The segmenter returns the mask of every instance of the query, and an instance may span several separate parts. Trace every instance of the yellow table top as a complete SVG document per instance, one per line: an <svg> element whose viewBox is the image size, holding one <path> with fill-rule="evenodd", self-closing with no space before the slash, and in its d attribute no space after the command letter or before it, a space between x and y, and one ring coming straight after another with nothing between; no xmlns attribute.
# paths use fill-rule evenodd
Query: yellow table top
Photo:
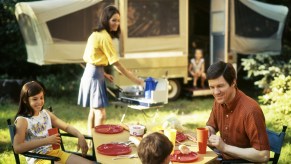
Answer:
<svg viewBox="0 0 291 164"><path fill-rule="evenodd" d="M99 145L108 143L113 142L121 142L128 141L129 137L129 132L124 130L123 132L116 134L104 134L96 133L93 127L92 132L93 140L94 144L94 148L96 151L96 155L97 161L103 164L110 164L114 163L123 164L141 164L141 162L139 158L124 159L113 160L114 156L109 156L100 154L97 150L96 150ZM199 157L197 161L193 162L194 164L207 163L216 159L217 156L218 155L209 148L207 148L207 150L206 154L199 154ZM192 151L197 152L198 150L197 144L191 141L187 140L187 141L181 143L187 144L194 145L189 147ZM137 154L137 149L135 145L131 144L132 151L131 154ZM174 164L181 164L183 163L171 162Z"/></svg>

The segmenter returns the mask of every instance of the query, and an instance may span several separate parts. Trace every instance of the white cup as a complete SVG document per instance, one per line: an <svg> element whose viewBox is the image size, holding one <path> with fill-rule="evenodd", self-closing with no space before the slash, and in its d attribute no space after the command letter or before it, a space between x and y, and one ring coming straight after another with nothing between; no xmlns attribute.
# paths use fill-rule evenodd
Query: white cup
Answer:
<svg viewBox="0 0 291 164"><path fill-rule="evenodd" d="M145 127L146 126L140 125L129 125L129 131L131 136L143 137L142 136L144 135Z"/></svg>

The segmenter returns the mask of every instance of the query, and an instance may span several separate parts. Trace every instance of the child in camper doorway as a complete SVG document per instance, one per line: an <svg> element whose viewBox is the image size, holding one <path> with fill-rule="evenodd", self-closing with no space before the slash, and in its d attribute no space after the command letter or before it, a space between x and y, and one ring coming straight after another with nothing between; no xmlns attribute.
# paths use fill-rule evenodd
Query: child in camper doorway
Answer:
<svg viewBox="0 0 291 164"><path fill-rule="evenodd" d="M189 73L193 76L193 83L194 89L197 89L197 82L200 77L201 79L201 88L202 88L206 87L204 85L206 79L205 68L205 62L203 57L203 53L202 49L196 49L195 52L195 58L192 58L190 61L189 67L188 69Z"/></svg>

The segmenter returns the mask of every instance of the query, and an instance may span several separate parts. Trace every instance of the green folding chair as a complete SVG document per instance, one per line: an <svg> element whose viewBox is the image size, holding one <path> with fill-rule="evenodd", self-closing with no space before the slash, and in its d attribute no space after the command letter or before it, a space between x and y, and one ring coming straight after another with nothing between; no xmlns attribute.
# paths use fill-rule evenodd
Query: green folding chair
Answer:
<svg viewBox="0 0 291 164"><path fill-rule="evenodd" d="M20 161L19 154L16 154L13 147L13 142L16 129L15 125L11 123L11 119L7 119L7 122L10 135L11 145L12 150L15 158L16 164L20 164ZM60 158L53 156L46 155L42 154L28 152L22 153L20 154L26 157L29 157L38 159L42 159L51 161L52 164L56 161L59 161L60 159ZM82 154L77 152L70 151L65 149L65 147L63 143L63 137L71 137L76 138L76 137L68 133L64 133L59 131L59 133L61 137L61 142L60 146L63 151L81 156L82 156ZM92 154L84 156L83 157L88 159L92 161L96 161L96 157L95 152L93 138L90 136L84 135L85 139L87 140L91 140L92 144L93 142L92 150ZM52 112L52 108L50 107L47 109Z"/></svg>

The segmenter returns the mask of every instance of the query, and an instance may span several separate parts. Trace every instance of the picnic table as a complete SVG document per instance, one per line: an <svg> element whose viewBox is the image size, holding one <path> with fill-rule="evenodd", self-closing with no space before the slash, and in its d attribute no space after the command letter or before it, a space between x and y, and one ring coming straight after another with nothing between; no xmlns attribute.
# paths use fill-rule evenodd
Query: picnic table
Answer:
<svg viewBox="0 0 291 164"><path fill-rule="evenodd" d="M97 151L97 147L103 144L106 144L114 142L124 142L128 141L130 135L128 131L124 130L122 132L114 134L104 134L95 132L95 130L93 127L92 132L93 140L94 144L94 148L96 151L96 157L97 161L103 164L110 164L114 163L125 164L141 164L141 162L139 158L127 158L115 160L112 159L116 156L110 156L101 154ZM207 150L206 154L198 154L198 159L194 162L191 163L197 164L204 163L202 164L208 163L215 160L217 156L217 155L213 150L208 147L207 146ZM190 145L189 147L192 151L197 152L198 148L197 144L192 141L188 140L181 142L184 144ZM133 144L130 145L132 152L129 154L137 154L137 147ZM176 144L175 149L178 149L178 146ZM176 162L171 162L174 164L179 164Z"/></svg>

